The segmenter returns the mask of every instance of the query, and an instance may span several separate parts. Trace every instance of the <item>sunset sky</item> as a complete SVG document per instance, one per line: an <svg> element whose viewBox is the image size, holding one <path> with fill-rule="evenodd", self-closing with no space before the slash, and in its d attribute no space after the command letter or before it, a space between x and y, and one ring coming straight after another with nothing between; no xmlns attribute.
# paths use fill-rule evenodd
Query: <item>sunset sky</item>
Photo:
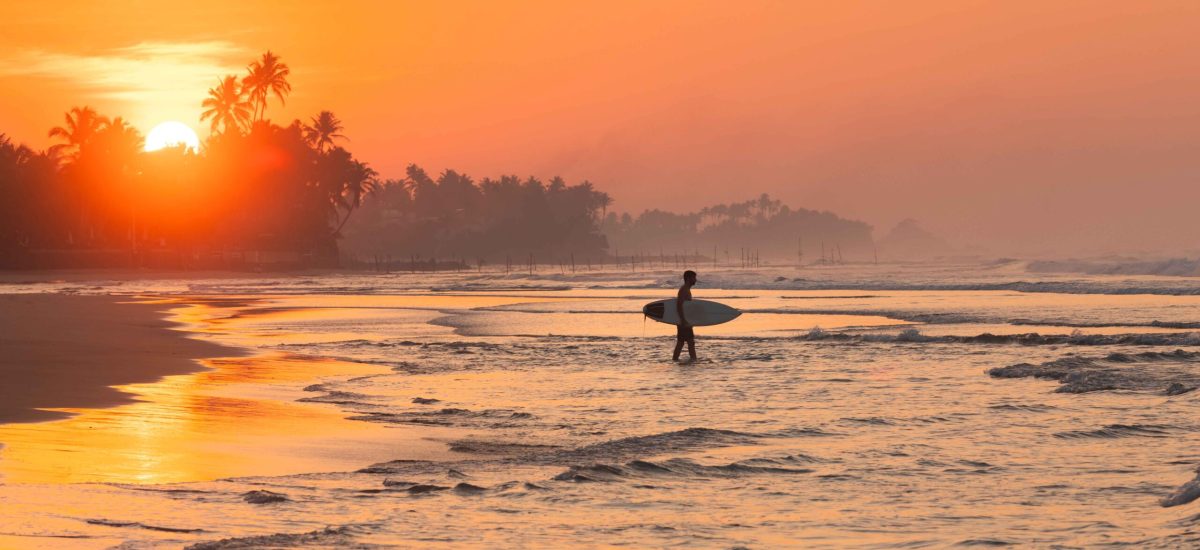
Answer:
<svg viewBox="0 0 1200 550"><path fill-rule="evenodd" d="M617 211L682 210L770 193L795 206L826 209L874 224L877 236L908 216L956 243L1002 252L1195 251L1200 238L1200 2L1179 2L696 2L297 2L282 7L266 2L18 2L6 1L0 23L0 131L40 149L52 143L45 134L71 106L90 104L106 115L127 117L144 132L161 121L177 119L208 135L199 118L201 100L222 74L237 73L264 50L277 51L292 68L293 91L284 108L273 105L266 114L280 124L329 108L343 120L353 153L392 178L413 162L435 173L451 167L478 177L510 173L589 179L614 196Z"/></svg>

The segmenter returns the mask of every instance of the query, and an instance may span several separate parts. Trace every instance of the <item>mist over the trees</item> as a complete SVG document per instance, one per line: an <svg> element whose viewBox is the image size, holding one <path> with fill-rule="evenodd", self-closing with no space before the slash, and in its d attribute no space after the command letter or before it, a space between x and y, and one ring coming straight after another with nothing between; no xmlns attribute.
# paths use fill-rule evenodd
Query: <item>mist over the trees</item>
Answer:
<svg viewBox="0 0 1200 550"><path fill-rule="evenodd" d="M764 194L755 199L729 204L718 204L687 213L676 213L653 209L637 215L611 213L604 219L602 230L615 250L656 256L681 254L712 257L715 251L718 261L740 263L743 254L752 254L775 261L832 262L873 260L874 254L871 226L863 222L841 218L834 213L795 208Z"/></svg>

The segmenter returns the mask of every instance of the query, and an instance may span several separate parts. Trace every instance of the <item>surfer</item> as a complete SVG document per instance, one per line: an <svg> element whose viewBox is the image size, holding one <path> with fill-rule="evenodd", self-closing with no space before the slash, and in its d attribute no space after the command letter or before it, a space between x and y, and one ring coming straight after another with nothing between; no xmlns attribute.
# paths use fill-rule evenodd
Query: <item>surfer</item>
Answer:
<svg viewBox="0 0 1200 550"><path fill-rule="evenodd" d="M679 322L677 326L677 341L674 349L673 360L678 361L685 341L687 343L691 362L696 360L694 327L689 323L684 314L684 302L692 300L691 288L697 283L697 273L691 270L686 270L683 275L683 284L677 293L676 305Z"/></svg>

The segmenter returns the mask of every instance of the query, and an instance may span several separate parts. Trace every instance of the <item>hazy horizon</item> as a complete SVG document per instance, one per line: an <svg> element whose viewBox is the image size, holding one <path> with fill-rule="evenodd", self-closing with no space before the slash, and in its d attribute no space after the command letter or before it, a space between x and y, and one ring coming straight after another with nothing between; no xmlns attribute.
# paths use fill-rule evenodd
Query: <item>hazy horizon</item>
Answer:
<svg viewBox="0 0 1200 550"><path fill-rule="evenodd" d="M0 27L0 127L14 139L40 149L51 145L45 131L77 104L126 117L144 132L161 121L179 119L201 132L199 101L222 74L242 72L247 58L269 48L293 62L296 93L270 116L281 123L330 108L343 120L357 154L386 177L400 177L411 162L436 172L449 168L478 177L510 172L591 181L614 198L613 211L637 213L649 207L682 212L768 193L794 207L829 211L874 225L877 239L906 217L957 245L978 246L994 254L1188 253L1200 237L1190 203L1199 200L1200 93L1200 5L1184 2L1132 4L1110 2L998 5L976 1L860 5L688 2L569 4L542 3L449 5L356 3L282 8L228 2L147 11L135 3L45 5L17 1Z"/></svg>

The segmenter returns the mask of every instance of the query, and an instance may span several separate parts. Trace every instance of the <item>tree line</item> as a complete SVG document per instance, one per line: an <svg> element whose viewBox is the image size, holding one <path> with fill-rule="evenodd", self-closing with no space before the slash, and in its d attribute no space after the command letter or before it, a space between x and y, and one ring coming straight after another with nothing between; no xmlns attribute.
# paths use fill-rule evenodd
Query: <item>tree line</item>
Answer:
<svg viewBox="0 0 1200 550"><path fill-rule="evenodd" d="M163 252L185 261L238 252L277 251L313 263L327 263L336 258L336 236L378 181L378 173L341 146L343 125L333 113L323 110L306 123L297 120L282 127L265 116L273 99L282 105L291 90L289 66L270 50L249 65L245 76L230 75L220 78L203 101L201 120L209 122L211 132L200 151L181 145L150 152L144 150L145 137L121 117L110 118L85 105L66 112L63 124L48 131L57 144L38 152L0 133L0 264L12 266L89 267L144 262L148 256ZM51 256L64 260L57 262L39 261Z"/></svg>
<svg viewBox="0 0 1200 550"><path fill-rule="evenodd" d="M700 256L735 266L745 256L810 263L839 263L845 261L869 261L875 256L871 225L858 221L845 219L830 212L793 208L763 193L756 199L734 203L709 206L690 213L674 213L655 209L647 210L636 216L629 214L608 214L600 226L613 249L628 254L641 254L653 257L679 254Z"/></svg>
<svg viewBox="0 0 1200 550"><path fill-rule="evenodd" d="M208 123L210 133L199 151L180 146L144 152L145 137L121 117L109 118L86 106L72 108L49 136L59 142L40 152L0 135L0 266L87 267L145 264L156 254L203 264L205 258L264 253L283 254L301 265L336 265L340 243L354 251L436 256L454 255L494 259L504 254L575 252L600 255L607 245L597 226L611 199L588 182L570 185L557 177L545 182L533 177L502 176L478 181L450 169L433 178L418 166L409 166L404 178L381 181L377 172L342 146L347 139L340 119L325 110L305 122L277 125L266 116L272 103L283 104L291 90L289 66L270 50L248 65L246 74L221 76L202 101L201 121Z"/></svg>
<svg viewBox="0 0 1200 550"><path fill-rule="evenodd" d="M525 262L528 254L536 254L535 261L563 260L573 254L598 259L606 253L607 241L599 230L599 224L612 199L587 180L571 186L559 176L543 181L535 177L508 175L478 180L453 170L446 170L434 177L418 166L409 165L404 178L384 181L345 230L343 245L348 252L357 255L392 255L395 259L456 258L463 263L512 261Z"/></svg>
<svg viewBox="0 0 1200 550"><path fill-rule="evenodd" d="M382 180L375 170L346 149L343 124L330 110L280 126L266 116L272 103L283 104L291 90L289 66L270 50L248 65L246 74L219 77L202 102L201 120L209 124L209 135L198 151L180 145L147 153L141 133L121 117L110 118L87 106L72 108L48 135L58 143L38 152L0 133L0 267L109 267L139 265L162 267L233 267L231 257L243 262L265 253L299 266L335 266L344 252L360 256L390 255L402 261L412 258L524 263L531 253L541 262L600 260L613 255L702 252L709 256L751 246L762 255L815 257L824 244L835 259L872 250L870 226L823 212L791 208L765 195L754 201L714 206L684 215L649 209L636 217L608 212L613 199L586 180L570 185L559 176L547 180L509 175L479 179L450 169L433 176L417 165L409 165L403 178Z"/></svg>

